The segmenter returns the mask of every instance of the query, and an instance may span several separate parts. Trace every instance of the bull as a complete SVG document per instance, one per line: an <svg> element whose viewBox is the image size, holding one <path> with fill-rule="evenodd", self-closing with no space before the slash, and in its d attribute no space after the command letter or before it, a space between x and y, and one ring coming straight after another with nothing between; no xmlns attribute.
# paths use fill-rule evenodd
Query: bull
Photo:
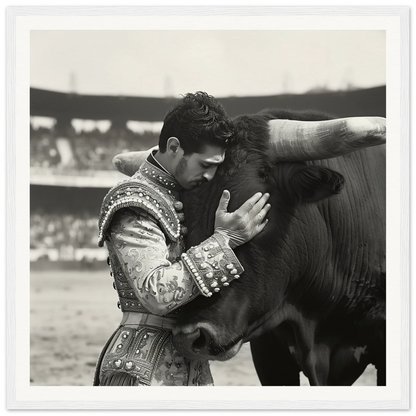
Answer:
<svg viewBox="0 0 416 416"><path fill-rule="evenodd" d="M258 114L240 116L235 119L236 137L213 180L183 195L186 221L189 231L187 242L190 247L197 244L213 234L215 211L223 189L231 192L230 211L237 209L245 200L258 191L270 193L271 210L268 214L269 221L265 229L248 243L234 250L245 270L241 277L212 297L200 297L182 307L179 324L174 330L174 343L179 352L191 358L214 360L228 360L237 354L243 343L250 342L253 360L261 385L299 385L301 370L312 385L352 385L371 362L377 368L377 385L386 385L385 299L386 271L385 216L385 146L379 144L385 142L385 118L364 118L334 119L319 113L266 110Z"/></svg>

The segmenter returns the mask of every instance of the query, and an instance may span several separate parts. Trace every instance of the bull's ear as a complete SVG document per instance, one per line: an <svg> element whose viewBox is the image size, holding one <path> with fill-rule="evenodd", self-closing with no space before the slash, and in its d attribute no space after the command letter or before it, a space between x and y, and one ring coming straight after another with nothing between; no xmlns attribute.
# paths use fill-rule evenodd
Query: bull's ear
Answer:
<svg viewBox="0 0 416 416"><path fill-rule="evenodd" d="M303 166L298 168L291 177L289 181L291 189L302 202L316 202L328 197L338 194L342 189L344 185L344 179L341 174L328 168L312 165L314 166Z"/></svg>

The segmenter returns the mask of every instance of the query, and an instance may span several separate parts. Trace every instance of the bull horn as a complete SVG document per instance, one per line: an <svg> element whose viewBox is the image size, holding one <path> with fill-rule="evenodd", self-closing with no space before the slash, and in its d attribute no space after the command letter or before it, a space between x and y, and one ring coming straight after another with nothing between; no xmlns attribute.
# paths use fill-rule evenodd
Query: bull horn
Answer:
<svg viewBox="0 0 416 416"><path fill-rule="evenodd" d="M382 117L351 117L320 121L302 121L275 119L269 121L270 145L274 160L281 161L301 161L325 159L336 157L367 147L380 145L386 143L386 119Z"/></svg>
<svg viewBox="0 0 416 416"><path fill-rule="evenodd" d="M137 151L122 153L117 155L112 159L112 163L116 168L120 172L128 176L132 176L140 167L144 162L151 152L158 149L158 145L152 148L144 151Z"/></svg>

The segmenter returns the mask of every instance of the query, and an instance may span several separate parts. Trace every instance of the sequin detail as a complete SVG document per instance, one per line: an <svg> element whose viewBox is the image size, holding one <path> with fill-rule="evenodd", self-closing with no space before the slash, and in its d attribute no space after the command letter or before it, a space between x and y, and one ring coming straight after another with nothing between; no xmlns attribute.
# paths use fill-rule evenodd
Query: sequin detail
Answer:
<svg viewBox="0 0 416 416"><path fill-rule="evenodd" d="M178 354L173 345L171 331L162 329L147 327L141 327L137 329L124 326L119 329L114 336L103 358L99 377L101 385L116 385L119 380L123 381L127 378L133 381L128 385L145 386L171 386L214 385L210 370L208 361L190 360Z"/></svg>
<svg viewBox="0 0 416 416"><path fill-rule="evenodd" d="M135 175L119 183L108 192L103 201L100 212L98 225L99 231L98 240L98 244L101 248L103 245L107 228L110 224L115 212L125 207L137 207L142 209L149 213L157 219L166 233L172 241L177 241L181 235L187 232L181 223L184 219L178 209L173 207L173 202L176 201L175 195L181 188L174 179L155 167L146 161ZM155 181L163 185L163 189L153 185Z"/></svg>
<svg viewBox="0 0 416 416"><path fill-rule="evenodd" d="M219 292L222 286L228 286L231 281L239 278L244 269L232 250L228 247L221 235L215 234L199 245L191 248L187 252L182 254L181 257L188 270L192 276L199 289L204 296L209 297L214 293Z"/></svg>

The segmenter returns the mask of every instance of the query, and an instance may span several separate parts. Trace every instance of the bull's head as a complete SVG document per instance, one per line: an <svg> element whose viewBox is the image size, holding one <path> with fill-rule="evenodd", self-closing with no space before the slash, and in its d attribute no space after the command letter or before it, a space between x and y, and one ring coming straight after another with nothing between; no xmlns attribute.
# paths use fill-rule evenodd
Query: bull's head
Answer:
<svg viewBox="0 0 416 416"><path fill-rule="evenodd" d="M276 163L270 152L267 124L262 117L240 117L236 122L237 140L227 152L226 161L220 166L213 181L183 195L183 199L189 234L187 243L191 246L199 244L214 232L215 211L223 189L228 189L232 195L228 210L233 211L257 191L269 192L272 209L268 214L269 222L265 230L250 242L236 249L236 253L246 272L228 288L223 288L221 292L210 298L201 297L184 306L179 326L174 331L175 345L180 352L190 357L200 357L218 360L227 360L237 353L243 341L248 340L256 331L257 327L265 328L265 321L271 318L270 308L285 300L283 295L289 285L295 284L295 279L306 265L302 255L311 252L313 241L304 241L304 247L292 247L288 240L293 232L293 217L302 204L310 204L339 192L344 181L341 175L324 167L309 165L303 162L293 163L282 162ZM274 325L272 317L270 327Z"/></svg>

